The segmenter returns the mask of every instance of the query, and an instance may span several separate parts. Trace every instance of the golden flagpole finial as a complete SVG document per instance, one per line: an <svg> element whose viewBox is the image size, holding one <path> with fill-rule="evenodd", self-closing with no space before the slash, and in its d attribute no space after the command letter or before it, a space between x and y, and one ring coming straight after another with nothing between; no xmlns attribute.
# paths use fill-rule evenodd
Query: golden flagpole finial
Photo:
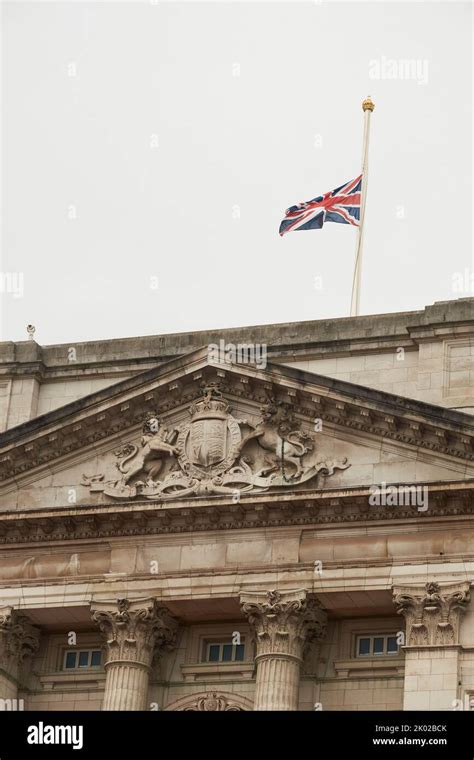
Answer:
<svg viewBox="0 0 474 760"><path fill-rule="evenodd" d="M375 107L375 105L370 96L370 94L362 103L362 108L364 112L368 110L373 111Z"/></svg>

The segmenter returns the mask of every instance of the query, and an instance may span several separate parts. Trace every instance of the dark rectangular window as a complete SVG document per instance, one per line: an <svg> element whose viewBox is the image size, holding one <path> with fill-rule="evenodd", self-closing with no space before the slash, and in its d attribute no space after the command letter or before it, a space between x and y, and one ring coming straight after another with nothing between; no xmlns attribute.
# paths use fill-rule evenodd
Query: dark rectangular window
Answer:
<svg viewBox="0 0 474 760"><path fill-rule="evenodd" d="M240 644L235 646L235 661L243 661L244 659L244 652L245 648L243 644Z"/></svg>
<svg viewBox="0 0 474 760"><path fill-rule="evenodd" d="M234 648L232 644L224 644L223 646L222 661L225 662L231 662L232 660L233 648Z"/></svg>
<svg viewBox="0 0 474 760"><path fill-rule="evenodd" d="M359 641L359 649L358 651L359 655L366 655L370 654L371 649L370 644L371 646L371 640L368 638L360 638Z"/></svg>
<svg viewBox="0 0 474 760"><path fill-rule="evenodd" d="M218 662L227 663L244 661L245 653L245 643L235 644L228 641L212 641L210 642L204 642L204 661L209 662Z"/></svg>
<svg viewBox="0 0 474 760"><path fill-rule="evenodd" d="M214 645L210 645L209 648L208 661L211 662L216 662L220 661L220 647L219 643Z"/></svg>
<svg viewBox="0 0 474 760"><path fill-rule="evenodd" d="M389 636L387 640L387 653L390 654L396 654L398 651L397 637L393 636Z"/></svg>
<svg viewBox="0 0 474 760"><path fill-rule="evenodd" d="M356 650L357 656L392 656L398 654L397 636L387 634L375 635L371 635L357 637L357 641Z"/></svg>
<svg viewBox="0 0 474 760"><path fill-rule="evenodd" d="M76 659L77 653L75 652L67 652L66 655L65 663L65 667L66 669L75 668L76 666Z"/></svg>
<svg viewBox="0 0 474 760"><path fill-rule="evenodd" d="M382 637L375 637L373 641L373 653L376 655L383 654L384 652L384 638Z"/></svg>
<svg viewBox="0 0 474 760"><path fill-rule="evenodd" d="M96 668L101 666L102 660L102 652L99 650L87 650L69 650L64 653L63 665L63 669L77 669Z"/></svg>
<svg viewBox="0 0 474 760"><path fill-rule="evenodd" d="M88 667L89 661L89 651L83 651L79 652L79 667Z"/></svg>
<svg viewBox="0 0 474 760"><path fill-rule="evenodd" d="M91 656L91 665L92 667L96 667L101 665L101 651L92 651Z"/></svg>

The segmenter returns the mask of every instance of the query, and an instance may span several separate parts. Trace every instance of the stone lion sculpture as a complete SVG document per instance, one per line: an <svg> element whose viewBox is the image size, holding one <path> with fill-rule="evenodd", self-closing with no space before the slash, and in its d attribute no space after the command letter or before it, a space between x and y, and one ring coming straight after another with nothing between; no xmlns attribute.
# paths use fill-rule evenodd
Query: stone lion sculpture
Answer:
<svg viewBox="0 0 474 760"><path fill-rule="evenodd" d="M174 445L178 432L175 428L171 431L161 426L159 419L155 413L148 414L143 426L143 435L141 439L141 448L133 444L129 444L117 454L123 457L117 465L119 471L123 474L122 483L125 485L138 475L144 473L148 479L155 481L162 469L165 460L169 457L175 457L179 456L179 449ZM129 469L125 469L125 465L134 458L134 460Z"/></svg>

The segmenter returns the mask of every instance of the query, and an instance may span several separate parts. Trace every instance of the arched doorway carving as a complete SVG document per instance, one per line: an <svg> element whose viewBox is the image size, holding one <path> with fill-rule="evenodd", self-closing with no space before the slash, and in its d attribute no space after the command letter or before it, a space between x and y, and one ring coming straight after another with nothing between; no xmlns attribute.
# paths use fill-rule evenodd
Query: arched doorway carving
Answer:
<svg viewBox="0 0 474 760"><path fill-rule="evenodd" d="M207 691L188 695L177 700L165 708L166 711L194 711L198 712L221 711L253 711L253 702L246 697L242 697L232 693L217 691Z"/></svg>

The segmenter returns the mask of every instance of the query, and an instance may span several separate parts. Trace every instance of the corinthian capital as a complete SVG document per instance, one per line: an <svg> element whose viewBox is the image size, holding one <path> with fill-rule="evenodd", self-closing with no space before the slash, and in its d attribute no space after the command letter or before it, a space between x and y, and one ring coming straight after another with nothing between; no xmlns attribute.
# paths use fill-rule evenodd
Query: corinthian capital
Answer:
<svg viewBox="0 0 474 760"><path fill-rule="evenodd" d="M409 587L393 587L393 600L399 614L404 615L406 622L406 643L410 646L421 646L425 645L440 646L459 643L460 618L470 600L469 582L441 586L437 583L432 582L426 584L423 588Z"/></svg>
<svg viewBox="0 0 474 760"><path fill-rule="evenodd" d="M276 591L243 593L240 598L243 612L247 617L256 634L257 644L257 658L268 655L283 655L292 656L302 660L305 646L315 639L321 639L325 633L327 616L316 599L308 597L307 591L303 589L294 591L282 592Z"/></svg>
<svg viewBox="0 0 474 760"><path fill-rule="evenodd" d="M27 658L34 655L38 649L39 645L40 630L32 625L27 616L10 607L4 607L0 609L0 666L5 670L16 677L19 668Z"/></svg>
<svg viewBox="0 0 474 760"><path fill-rule="evenodd" d="M178 624L176 619L165 606L159 605L155 599L134 600L120 599L115 602L97 602L92 605L92 617L106 637L108 648L106 664L118 661L134 662L148 667L151 663L155 650L171 648L175 642Z"/></svg>

